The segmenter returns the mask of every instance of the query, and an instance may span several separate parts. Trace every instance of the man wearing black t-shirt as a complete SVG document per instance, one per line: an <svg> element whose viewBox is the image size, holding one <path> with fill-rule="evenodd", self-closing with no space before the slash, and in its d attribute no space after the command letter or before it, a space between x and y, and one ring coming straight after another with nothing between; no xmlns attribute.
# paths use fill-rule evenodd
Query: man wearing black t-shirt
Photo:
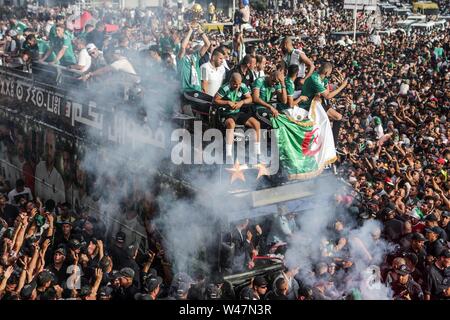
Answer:
<svg viewBox="0 0 450 320"><path fill-rule="evenodd" d="M440 238L439 237L439 228L433 227L431 228L425 228L425 235L428 240L428 241L426 245L427 258L430 262L432 258L435 258L439 256L441 252L445 249L445 241Z"/></svg>
<svg viewBox="0 0 450 320"><path fill-rule="evenodd" d="M448 211L444 211L441 216L440 226L445 231L447 235L447 239L450 239L450 212Z"/></svg>
<svg viewBox="0 0 450 320"><path fill-rule="evenodd" d="M242 83L251 88L254 81L255 81L253 71L256 67L256 58L249 55L246 55L239 64L230 71L226 80L224 83L229 83L231 78L232 74L237 72L237 73L241 74L242 78Z"/></svg>
<svg viewBox="0 0 450 320"><path fill-rule="evenodd" d="M425 291L424 289L425 296L425 300L433 300L438 299L442 292L441 293L442 288L442 284L445 278L445 273L446 269L450 268L450 250L446 249L441 252L439 259L430 266L427 271L425 285Z"/></svg>
<svg viewBox="0 0 450 320"><path fill-rule="evenodd" d="M65 262L67 253L65 247L61 246L55 250L53 257L53 263L46 268L53 273L56 277L56 280L58 284L62 286L69 275L70 274L66 274L67 266Z"/></svg>
<svg viewBox="0 0 450 320"><path fill-rule="evenodd" d="M138 288L133 284L133 279L135 275L135 272L130 268L121 268L119 275L120 287L118 293L114 298L114 300L123 300L125 301L129 300L133 300L135 299L135 295L139 292Z"/></svg>
<svg viewBox="0 0 450 320"><path fill-rule="evenodd" d="M387 209L388 210L385 216L384 231L385 236L387 240L394 242L397 242L401 237L403 233L403 223L395 218L395 210Z"/></svg>

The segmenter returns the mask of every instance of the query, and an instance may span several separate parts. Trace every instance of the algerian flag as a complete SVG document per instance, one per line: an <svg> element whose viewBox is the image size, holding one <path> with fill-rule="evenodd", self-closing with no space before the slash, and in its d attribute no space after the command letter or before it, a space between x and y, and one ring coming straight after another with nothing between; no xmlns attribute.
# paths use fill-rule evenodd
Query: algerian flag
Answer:
<svg viewBox="0 0 450 320"><path fill-rule="evenodd" d="M336 154L333 136L330 123L327 115L319 101L314 100L309 111L308 118L301 121L282 115L271 118L271 122L274 129L279 151L280 165L287 173L289 180L295 179L302 180L311 178L320 174L326 165L333 163L336 159Z"/></svg>
<svg viewBox="0 0 450 320"><path fill-rule="evenodd" d="M409 215L419 220L422 220L424 216L423 212L419 209L421 208L416 207L414 208L413 208Z"/></svg>
<svg viewBox="0 0 450 320"><path fill-rule="evenodd" d="M274 116L271 120L273 126L276 130L276 134L279 151L280 161L282 166L287 172L289 176L294 175L306 174L312 172L319 170L319 165L314 156L313 157L315 150L313 150L314 138L313 126L311 121L305 120L295 123L294 121L290 121L286 115L279 115L276 119Z"/></svg>

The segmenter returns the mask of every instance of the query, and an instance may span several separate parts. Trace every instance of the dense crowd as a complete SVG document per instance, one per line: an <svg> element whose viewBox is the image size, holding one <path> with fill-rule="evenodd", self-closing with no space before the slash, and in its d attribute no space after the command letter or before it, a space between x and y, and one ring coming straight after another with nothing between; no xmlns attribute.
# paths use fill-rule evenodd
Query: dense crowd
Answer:
<svg viewBox="0 0 450 320"><path fill-rule="evenodd" d="M232 33L205 32L198 23L189 23L179 28L177 15L166 9L126 10L98 9L90 11L92 18L78 31L68 10L59 8L39 8L25 13L2 8L0 24L0 45L3 65L31 71L31 61L37 61L60 65L78 71L80 81L95 81L119 72L145 77L146 70L155 70L161 81L178 82L183 103L192 103L195 92L203 94L217 105L226 107L223 126L230 129L240 124L259 130L260 124L252 110L243 107L252 103L267 109L276 117L284 108L298 106L308 111L311 99L319 92L326 99L338 153L337 173L351 188L351 192L336 198L336 208L357 219L375 219L382 222L383 228L372 235L397 245L380 266L380 281L391 289L390 298L402 300L450 299L450 253L449 249L450 215L450 185L448 177L450 158L450 39L449 30L411 33L378 34L377 30L392 28L399 17L392 15L378 17L373 13L361 14L357 19L358 30L366 33L354 42L352 36L333 37L332 32L353 30L352 12L344 12L340 5L319 6L301 5L296 10L253 12L247 26ZM96 201L86 195L86 178L82 168L76 167L73 182L81 194L76 205L62 192L54 196L30 176L42 177L50 172L62 190L66 184L66 176L62 177L54 170L54 135L47 133L45 158L37 165L20 159L23 170L19 173L3 168L0 202L1 229L0 299L43 300L65 299L100 300L210 299L279 300L342 299L342 288L356 258L349 255L348 220L339 215L331 225L328 240L331 245L314 264L311 283L300 278L298 268L287 267L281 273L270 277L256 276L250 285L238 291L220 277L211 279L205 274L174 274L160 235L151 220L160 213L155 200L158 191L134 195L117 216L120 224L108 231L101 216L87 207ZM281 208L278 214L262 222L244 220L233 226L228 242L234 244L234 255L224 268L224 275L253 269L258 262L254 257L283 254L299 227L295 215ZM6 126L0 125L2 159L6 159L13 148L24 151ZM119 186L121 177L102 177L103 183ZM357 299L361 296L355 291L344 291L344 298ZM232 136L227 138L226 154L232 155ZM249 38L261 39L252 43L244 43ZM273 96L277 97L278 105L272 104Z"/></svg>

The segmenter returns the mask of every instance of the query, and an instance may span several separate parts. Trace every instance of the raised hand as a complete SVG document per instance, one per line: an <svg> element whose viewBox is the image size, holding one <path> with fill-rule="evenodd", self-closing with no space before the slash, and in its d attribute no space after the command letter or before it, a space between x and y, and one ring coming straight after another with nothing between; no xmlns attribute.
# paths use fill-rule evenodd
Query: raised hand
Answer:
<svg viewBox="0 0 450 320"><path fill-rule="evenodd" d="M95 276L97 280L102 279L103 275L103 272L101 268L96 268L95 271Z"/></svg>

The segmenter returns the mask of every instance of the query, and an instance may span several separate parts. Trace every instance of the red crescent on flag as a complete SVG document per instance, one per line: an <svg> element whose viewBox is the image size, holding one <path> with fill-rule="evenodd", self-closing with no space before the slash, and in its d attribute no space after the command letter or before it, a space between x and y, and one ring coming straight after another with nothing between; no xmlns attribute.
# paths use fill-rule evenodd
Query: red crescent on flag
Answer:
<svg viewBox="0 0 450 320"><path fill-rule="evenodd" d="M305 137L302 144L302 151L304 155L312 157L317 154L320 150L322 146L322 142L319 144L317 149L313 150L309 148L309 146L312 139L314 143L317 143L318 136L315 137L314 135L318 129L319 128L315 128L314 130L305 134Z"/></svg>

